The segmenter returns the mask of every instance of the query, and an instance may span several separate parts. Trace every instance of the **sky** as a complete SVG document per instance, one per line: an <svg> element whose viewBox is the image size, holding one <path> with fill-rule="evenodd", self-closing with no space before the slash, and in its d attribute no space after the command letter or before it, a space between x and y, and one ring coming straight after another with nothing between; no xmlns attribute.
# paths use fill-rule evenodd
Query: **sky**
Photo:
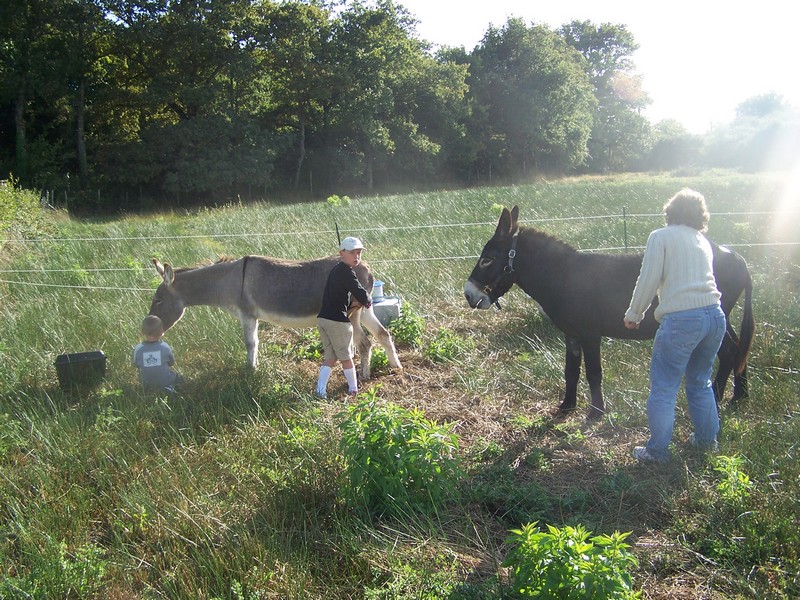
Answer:
<svg viewBox="0 0 800 600"><path fill-rule="evenodd" d="M780 94L787 103L800 109L800 70L797 65L799 36L791 2L786 0L761 0L752 4L715 0L671 0L665 3L634 0L396 0L419 21L416 28L419 37L435 45L463 46L470 52L479 43L490 24L501 28L510 16L522 18L527 24L544 24L554 29L573 20L588 20L597 25L608 23L626 25L639 47L632 57L636 73L642 77L643 89L653 101L644 114L654 124L663 119L676 119L692 133L702 134L731 121L739 104L752 97L770 93Z"/></svg>

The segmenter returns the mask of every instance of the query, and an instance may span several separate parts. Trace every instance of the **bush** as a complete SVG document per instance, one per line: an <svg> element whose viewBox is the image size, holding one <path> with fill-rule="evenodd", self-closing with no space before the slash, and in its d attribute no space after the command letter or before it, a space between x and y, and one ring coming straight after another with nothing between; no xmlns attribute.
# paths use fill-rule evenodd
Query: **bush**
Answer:
<svg viewBox="0 0 800 600"><path fill-rule="evenodd" d="M347 206L350 204L350 198L346 195L342 197L335 195L330 195L326 201L328 206L334 207Z"/></svg>
<svg viewBox="0 0 800 600"><path fill-rule="evenodd" d="M426 346L423 353L425 357L434 362L445 362L454 361L460 358L469 352L474 346L471 340L463 338L451 330L446 328L439 328L433 338Z"/></svg>
<svg viewBox="0 0 800 600"><path fill-rule="evenodd" d="M388 358L384 349L382 348L375 348L371 354L370 363L370 369L375 370L385 368L389 366Z"/></svg>
<svg viewBox="0 0 800 600"><path fill-rule="evenodd" d="M377 388L372 388L359 403L346 408L340 427L343 433L341 446L346 462L346 474L350 479L350 498L362 504L370 511L403 513L408 508L423 510L437 507L454 489L459 469L457 462L458 440L450 424L439 425L425 418L422 412L415 409L409 410L391 403L382 403L377 396Z"/></svg>
<svg viewBox="0 0 800 600"><path fill-rule="evenodd" d="M39 197L35 192L21 189L17 186L16 180L11 179L6 180L0 180L0 238L17 238L21 239L33 237L40 234L44 230L45 216L40 206Z"/></svg>
<svg viewBox="0 0 800 600"><path fill-rule="evenodd" d="M396 344L400 344L413 347L420 347L422 344L422 339L425 329L425 321L423 317L418 314L410 304L405 304L399 317L391 321L388 328Z"/></svg>
<svg viewBox="0 0 800 600"><path fill-rule="evenodd" d="M615 533L611 536L601 535L589 539L590 534L580 524L576 527L566 526L562 529L548 525L548 533L537 530L537 521L511 531L508 543L514 546L502 566L511 567L511 577L513 588L513 597L523 598L562 599L628 599L641 598L640 594L634 591L628 569L638 565L637 558L627 550L629 546L623 542L629 533Z"/></svg>

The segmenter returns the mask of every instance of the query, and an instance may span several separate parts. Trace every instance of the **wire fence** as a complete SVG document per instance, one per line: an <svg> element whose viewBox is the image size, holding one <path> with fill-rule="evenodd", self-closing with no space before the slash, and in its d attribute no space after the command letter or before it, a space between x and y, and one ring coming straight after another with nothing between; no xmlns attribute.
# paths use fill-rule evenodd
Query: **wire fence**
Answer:
<svg viewBox="0 0 800 600"><path fill-rule="evenodd" d="M219 239L294 236L320 236L338 233L335 229L286 232L214 233L206 234L191 234L175 236L139 236L52 238L12 239L0 239L0 244L13 242L29 244L59 242L108 242L131 241L168 241L215 238ZM663 218L663 213L625 213L615 214L530 219L520 220L519 224L529 224L597 220L618 220L652 218ZM495 226L496 222L483 222L449 223L421 225L385 226L369 228L358 228L353 232L383 232L407 230L424 230L444 228L457 228L487 226ZM787 216L800 215L800 211L782 212L764 211L713 213L712 216L773 216L778 215Z"/></svg>
<svg viewBox="0 0 800 600"><path fill-rule="evenodd" d="M22 240L0 239L0 245L10 242L31 244L42 243L109 243L133 241L174 241L200 239L231 239L298 236L317 237L339 233L336 229L285 232L216 233L163 236L121 236L113 237L37 238ZM616 214L528 219L519 222L526 225L562 222L598 220L621 220L627 226L627 219L640 219L663 218L663 213L625 213ZM353 229L353 233L363 234L373 232L384 233L394 231L404 231L495 226L496 222L471 222L418 225L387 226ZM104 268L42 269L0 269L0 274L17 275L27 274L140 272L141 267L108 267ZM0 283L11 285L86 290L139 292L153 292L152 288L75 285L34 282L0 278ZM381 265L398 263L473 260L479 258L478 254L464 255L369 260L371 265ZM713 213L714 217L791 216L800 215L800 211L783 212L765 211ZM734 243L721 245L732 248L779 247L800 247L800 242L765 242L761 243ZM639 251L645 249L642 245L631 246L627 245L577 249L581 252L592 253L604 252Z"/></svg>

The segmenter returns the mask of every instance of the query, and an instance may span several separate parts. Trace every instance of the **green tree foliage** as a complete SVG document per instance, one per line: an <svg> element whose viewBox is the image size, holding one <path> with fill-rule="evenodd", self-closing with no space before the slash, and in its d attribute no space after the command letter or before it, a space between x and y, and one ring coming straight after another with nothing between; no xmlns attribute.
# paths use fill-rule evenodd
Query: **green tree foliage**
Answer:
<svg viewBox="0 0 800 600"><path fill-rule="evenodd" d="M297 3L282 3L277 5L265 4L259 10L261 17L255 29L265 75L269 76L269 84L265 89L272 101L268 103L270 119L277 125L278 132L291 140L285 154L285 172L293 190L298 191L308 152L307 138L321 130L332 104L335 74L335 66L330 51L331 23L327 13L319 6Z"/></svg>
<svg viewBox="0 0 800 600"><path fill-rule="evenodd" d="M631 58L638 45L624 25L575 21L555 30L511 18L502 28L489 27L477 48L434 48L416 35L414 17L393 0L348 0L338 3L316 0L20 0L0 3L0 172L13 172L25 187L54 191L71 206L130 208L153 202L198 203L260 198L275 189L319 196L408 187L484 182L496 179L514 181L544 173L598 172L705 165L750 169L791 167L786 157L796 155L797 117L773 94L744 102L733 125L715 130L700 153L697 140L654 131L640 112L648 103Z"/></svg>
<svg viewBox="0 0 800 600"><path fill-rule="evenodd" d="M687 131L685 127L675 120L662 120L653 128L651 149L643 165L645 169L661 171L667 171L689 166L699 166L702 156L702 141L699 136L693 135Z"/></svg>
<svg viewBox="0 0 800 600"><path fill-rule="evenodd" d="M587 165L590 170L599 172L631 170L643 154L650 136L650 124L639 112L650 102L641 88L641 79L634 71L632 56L639 46L625 26L605 23L598 26L588 21L573 21L559 29L567 43L581 53L585 60L586 69L593 87L597 105L594 115L591 137L588 143L589 154Z"/></svg>
<svg viewBox="0 0 800 600"><path fill-rule="evenodd" d="M767 94L747 99L738 106L734 120L726 126L718 128L709 135L705 159L707 164L752 171L795 168L800 154L800 111L792 110L779 95Z"/></svg>
<svg viewBox="0 0 800 600"><path fill-rule="evenodd" d="M258 69L258 53L249 51L254 47L256 14L250 0L163 3L146 0L120 0L109 5L117 30L117 75L127 87L118 98L128 128L110 140L108 150L98 160L106 180L120 187L146 184L154 194L167 193L179 202L183 194L229 196L268 186L276 152L275 133L259 117L264 104L249 105L249 98L258 94L264 84Z"/></svg>
<svg viewBox="0 0 800 600"><path fill-rule="evenodd" d="M24 184L42 182L50 172L56 170L62 153L64 112L58 105L61 100L68 97L64 76L70 56L65 52L64 36L69 29L76 25L67 15L68 0L21 0L0 3L0 102L4 107L3 113L7 120L7 126L0 128L3 133L3 154L7 160L12 159L13 170Z"/></svg>
<svg viewBox="0 0 800 600"><path fill-rule="evenodd" d="M487 176L522 177L548 171L564 172L575 168L584 163L596 102L579 54L554 32L542 25L527 26L521 19L511 18L503 28L490 27L471 59L470 87L474 110L471 132L481 140L480 167Z"/></svg>
<svg viewBox="0 0 800 600"><path fill-rule="evenodd" d="M451 113L464 96L466 68L452 63L438 62L427 53L426 45L413 35L413 22L405 11L387 0L370 7L355 3L334 22L334 44L335 62L338 67L336 103L332 106L330 137L340 140L336 148L347 148L343 172L359 178L368 191L373 190L376 173L380 173L384 179L410 173L431 173L436 167L443 131L441 124L452 121Z"/></svg>
<svg viewBox="0 0 800 600"><path fill-rule="evenodd" d="M784 111L786 108L783 98L779 95L773 93L769 93L747 99L738 105L735 112L737 118L745 118L750 117L761 118L770 116Z"/></svg>

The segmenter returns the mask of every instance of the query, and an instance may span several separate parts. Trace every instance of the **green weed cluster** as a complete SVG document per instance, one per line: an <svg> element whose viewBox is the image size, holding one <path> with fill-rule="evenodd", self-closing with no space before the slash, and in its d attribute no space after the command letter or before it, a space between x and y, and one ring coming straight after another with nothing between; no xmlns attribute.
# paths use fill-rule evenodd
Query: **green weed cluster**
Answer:
<svg viewBox="0 0 800 600"><path fill-rule="evenodd" d="M423 342L423 337L425 330L425 318L418 313L413 304L407 302L403 306L401 314L390 322L388 328L396 344L417 348L421 346Z"/></svg>
<svg viewBox="0 0 800 600"><path fill-rule="evenodd" d="M323 347L317 329L309 329L301 332L298 340L294 341L288 342L283 345L272 344L268 345L268 351L282 357L291 357L297 360L304 360L318 361L322 359Z"/></svg>
<svg viewBox="0 0 800 600"><path fill-rule="evenodd" d="M344 206L349 206L350 202L350 198L347 195L343 196L335 195L335 194L328 197L326 201L327 205L334 208Z"/></svg>
<svg viewBox="0 0 800 600"><path fill-rule="evenodd" d="M402 514L408 510L426 510L438 508L456 487L458 471L458 439L449 424L439 425L426 418L421 410L404 408L392 403L380 401L377 395L378 388L371 388L358 403L349 406L341 416L340 428L342 432L341 445L349 484L347 488L350 499L374 513Z"/></svg>
<svg viewBox="0 0 800 600"><path fill-rule="evenodd" d="M432 338L423 348L423 355L427 358L434 362L456 361L468 353L474 346L472 341L459 335L450 329L446 328L439 328L435 333Z"/></svg>
<svg viewBox="0 0 800 600"><path fill-rule="evenodd" d="M101 592L104 586L104 581L108 568L108 560L102 547L90 543L82 545L73 552L69 552L65 542L55 543L50 539L33 562L33 568L25 575L4 577L0 584L0 598L92 598Z"/></svg>
<svg viewBox="0 0 800 600"><path fill-rule="evenodd" d="M13 178L5 180L0 180L0 238L21 239L37 236L45 232L46 228L46 220L45 213L40 206L39 196L36 192L20 188Z"/></svg>
<svg viewBox="0 0 800 600"><path fill-rule="evenodd" d="M611 535L593 536L580 525L560 528L549 525L546 531L539 531L537 521L513 530L507 542L513 546L503 564L511 570L513 597L561 600L577 600L587 598L602 600L607 599L630 600L642 597L640 593L634 591L631 572L638 565L638 561L624 541L630 534L616 532Z"/></svg>
<svg viewBox="0 0 800 600"><path fill-rule="evenodd" d="M388 357L384 349L379 347L380 348L373 348L370 360L370 366L372 370L382 369L388 367L389 365Z"/></svg>

